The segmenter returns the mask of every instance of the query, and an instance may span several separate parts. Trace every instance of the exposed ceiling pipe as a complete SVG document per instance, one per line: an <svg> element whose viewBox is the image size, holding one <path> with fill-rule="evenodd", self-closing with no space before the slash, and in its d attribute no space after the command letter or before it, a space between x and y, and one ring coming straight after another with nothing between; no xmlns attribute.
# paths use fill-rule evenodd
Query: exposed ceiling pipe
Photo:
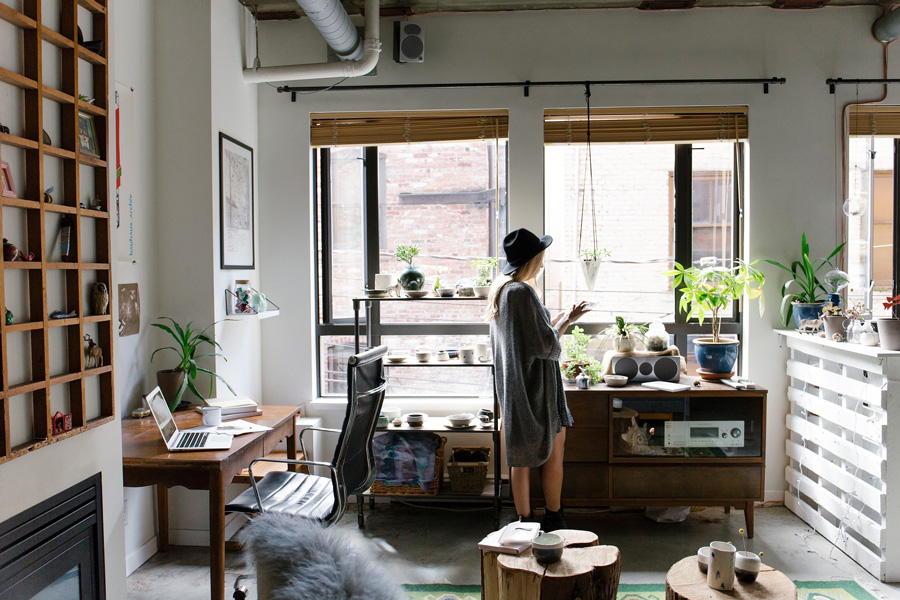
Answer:
<svg viewBox="0 0 900 600"><path fill-rule="evenodd" d="M376 67L381 50L380 31L380 11L379 0L365 0L365 36L360 55L360 46L357 32L344 9L338 0L297 0L314 24L339 57L348 58L338 62L247 68L243 70L244 81L248 83L257 83L302 80L325 78L347 78L365 75Z"/></svg>
<svg viewBox="0 0 900 600"><path fill-rule="evenodd" d="M900 10L895 9L885 14L881 17L877 19L873 25L872 30L873 36L880 42L885 43L889 43L900 37Z"/></svg>

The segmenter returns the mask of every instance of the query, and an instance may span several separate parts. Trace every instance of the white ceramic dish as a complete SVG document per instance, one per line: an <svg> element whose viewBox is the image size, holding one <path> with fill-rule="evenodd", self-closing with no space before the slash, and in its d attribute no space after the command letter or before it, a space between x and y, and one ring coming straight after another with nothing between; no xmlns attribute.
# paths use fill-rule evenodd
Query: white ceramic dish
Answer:
<svg viewBox="0 0 900 600"><path fill-rule="evenodd" d="M404 295L411 298L422 298L428 295L429 291L427 290L403 290Z"/></svg>
<svg viewBox="0 0 900 600"><path fill-rule="evenodd" d="M388 355L386 358L387 361L393 363L398 363L406 361L408 359L408 355L402 354L397 354L393 355Z"/></svg>
<svg viewBox="0 0 900 600"><path fill-rule="evenodd" d="M604 376L604 381L608 386L613 387L620 387L626 385L628 381L628 377L623 375L608 374Z"/></svg>
<svg viewBox="0 0 900 600"><path fill-rule="evenodd" d="M454 430L465 430L475 428L476 424L473 423L464 425L454 425L446 422L445 427Z"/></svg>
<svg viewBox="0 0 900 600"><path fill-rule="evenodd" d="M387 290L369 289L363 291L366 297L375 298L382 298L387 297L388 293Z"/></svg>
<svg viewBox="0 0 900 600"><path fill-rule="evenodd" d="M460 413L456 414L453 414L446 417L452 426L457 427L469 426L476 415L471 413Z"/></svg>
<svg viewBox="0 0 900 600"><path fill-rule="evenodd" d="M453 297L455 294L455 288L439 288L435 291L435 295L442 298Z"/></svg>

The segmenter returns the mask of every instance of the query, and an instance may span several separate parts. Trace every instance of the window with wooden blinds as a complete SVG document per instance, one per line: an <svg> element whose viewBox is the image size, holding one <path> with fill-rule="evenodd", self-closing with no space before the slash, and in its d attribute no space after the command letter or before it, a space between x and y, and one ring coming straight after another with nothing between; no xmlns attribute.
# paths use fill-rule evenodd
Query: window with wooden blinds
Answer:
<svg viewBox="0 0 900 600"><path fill-rule="evenodd" d="M592 143L656 142L683 142L746 139L748 130L747 107L699 107L695 108L613 109L591 109L590 135ZM545 111L544 122L544 144L587 143L587 121L585 109L555 109Z"/></svg>
<svg viewBox="0 0 900 600"><path fill-rule="evenodd" d="M505 111L456 111L454 112L426 113L419 112L397 113L312 114L311 119L311 145L315 147L340 146L371 146L376 145L460 141L487 139L503 139L508 137L508 118Z"/></svg>
<svg viewBox="0 0 900 600"><path fill-rule="evenodd" d="M854 136L882 136L895 137L900 136L900 106L866 105L850 107L849 116L849 135Z"/></svg>

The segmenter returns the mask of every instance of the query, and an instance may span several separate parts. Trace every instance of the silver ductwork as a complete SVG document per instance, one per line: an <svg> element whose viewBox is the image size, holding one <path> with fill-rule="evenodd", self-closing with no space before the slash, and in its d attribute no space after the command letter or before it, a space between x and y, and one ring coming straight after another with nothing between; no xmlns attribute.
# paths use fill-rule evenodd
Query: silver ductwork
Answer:
<svg viewBox="0 0 900 600"><path fill-rule="evenodd" d="M900 10L892 10L875 21L872 28L873 36L880 42L885 43L889 43L900 37Z"/></svg>
<svg viewBox="0 0 900 600"><path fill-rule="evenodd" d="M292 65L269 67L245 68L243 72L245 83L256 83L342 77L347 78L365 75L376 67L381 50L380 31L380 11L379 0L365 0L365 40L360 44L359 36L346 11L338 0L297 0L328 44L342 60L338 62Z"/></svg>

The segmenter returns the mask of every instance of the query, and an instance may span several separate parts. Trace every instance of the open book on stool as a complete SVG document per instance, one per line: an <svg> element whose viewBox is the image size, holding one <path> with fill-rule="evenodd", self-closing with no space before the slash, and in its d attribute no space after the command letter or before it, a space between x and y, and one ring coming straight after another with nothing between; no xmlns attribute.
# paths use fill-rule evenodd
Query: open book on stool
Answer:
<svg viewBox="0 0 900 600"><path fill-rule="evenodd" d="M234 396L232 397L220 397L205 399L204 401L206 406L220 407L223 420L235 419L262 415L262 410L255 401L246 396ZM201 407L197 407L196 411L201 412Z"/></svg>
<svg viewBox="0 0 900 600"><path fill-rule="evenodd" d="M479 548L486 550L509 554L519 554L531 547L533 539L539 534L540 523L516 521L511 523L504 527L487 535L479 544Z"/></svg>

